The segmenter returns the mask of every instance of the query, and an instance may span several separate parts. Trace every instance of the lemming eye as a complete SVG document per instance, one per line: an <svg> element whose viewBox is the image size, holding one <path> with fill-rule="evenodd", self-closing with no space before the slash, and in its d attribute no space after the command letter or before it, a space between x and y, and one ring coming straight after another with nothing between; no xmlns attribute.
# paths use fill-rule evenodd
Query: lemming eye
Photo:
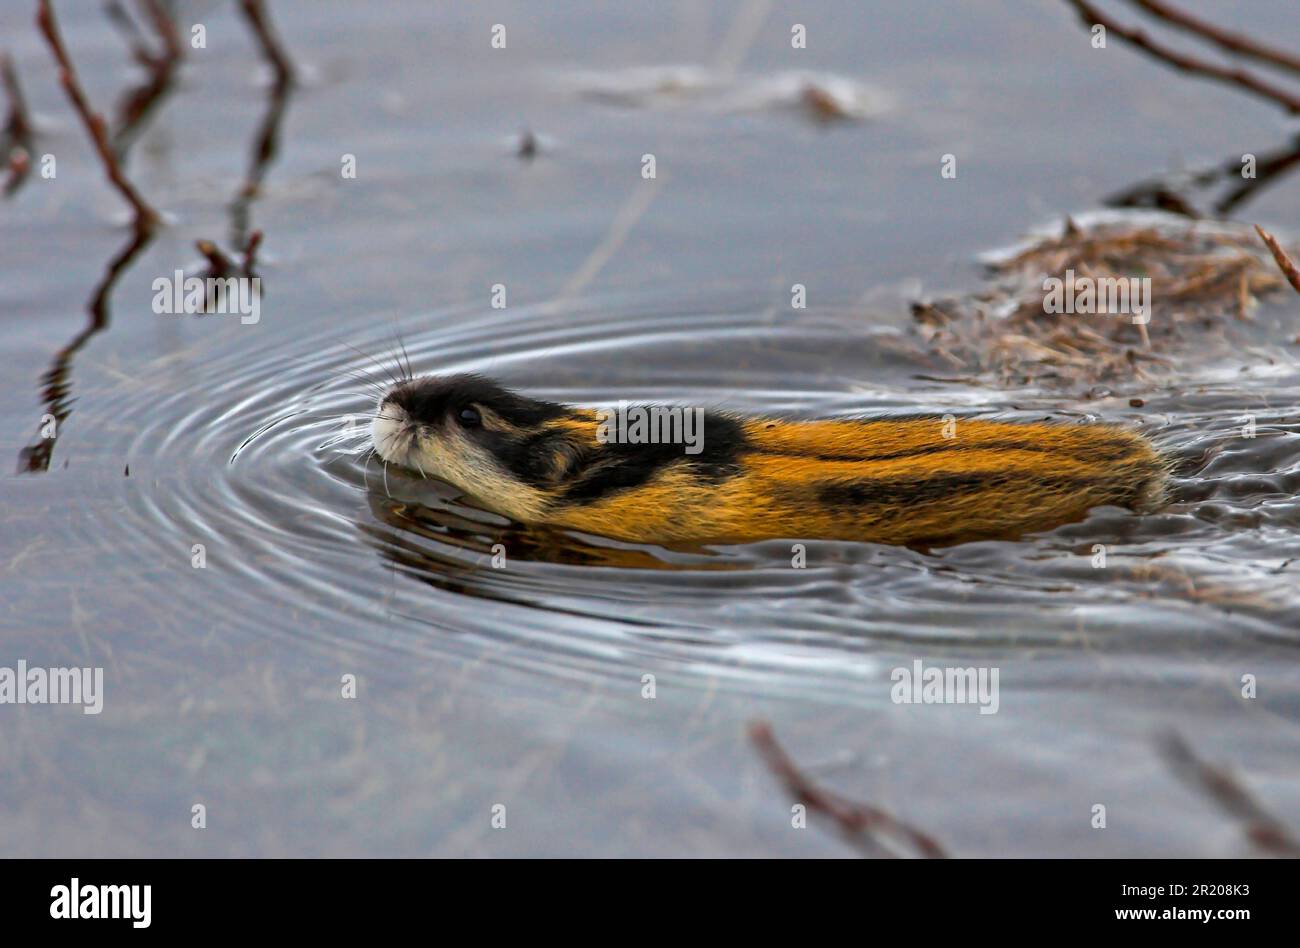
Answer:
<svg viewBox="0 0 1300 948"><path fill-rule="evenodd" d="M467 407L460 410L458 417L461 424L468 427L478 427L481 423L481 417L478 409Z"/></svg>

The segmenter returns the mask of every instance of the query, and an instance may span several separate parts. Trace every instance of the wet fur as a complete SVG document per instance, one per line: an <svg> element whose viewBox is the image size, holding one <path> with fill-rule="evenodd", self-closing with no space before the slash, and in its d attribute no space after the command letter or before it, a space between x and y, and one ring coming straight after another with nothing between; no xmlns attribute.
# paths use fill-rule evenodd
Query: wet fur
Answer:
<svg viewBox="0 0 1300 948"><path fill-rule="evenodd" d="M599 443L595 412L518 396L476 376L414 379L392 389L380 411L404 417L382 457L459 487L489 508L525 523L543 523L636 542L659 543L745 542L770 538L833 538L899 544L939 544L979 538L1010 537L1080 519L1094 506L1112 504L1145 511L1162 505L1167 466L1148 442L1138 434L1114 426L957 419L954 438L944 438L944 420L936 416L830 421L795 421L705 412L702 452L690 456L680 444ZM480 411L482 427L465 431L454 418L464 406Z"/></svg>

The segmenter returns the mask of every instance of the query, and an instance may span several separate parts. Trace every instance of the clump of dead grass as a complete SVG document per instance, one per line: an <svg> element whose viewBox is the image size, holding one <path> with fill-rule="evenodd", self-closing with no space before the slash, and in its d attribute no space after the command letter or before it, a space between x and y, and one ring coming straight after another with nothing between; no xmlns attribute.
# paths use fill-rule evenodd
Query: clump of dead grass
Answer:
<svg viewBox="0 0 1300 948"><path fill-rule="evenodd" d="M1240 351L1243 343L1236 329L1251 319L1258 300L1286 288L1287 280L1253 230L1245 226L1145 214L1103 215L1084 225L1068 218L1057 234L1038 237L1018 247L986 258L987 282L975 293L912 304L919 350L927 363L946 367L954 374L987 384L1085 389L1100 386L1133 388L1160 381L1191 362L1201 364ZM1067 280L1070 271L1074 279L1150 278L1150 310L1145 321L1128 313L1067 314L1048 311L1049 279Z"/></svg>

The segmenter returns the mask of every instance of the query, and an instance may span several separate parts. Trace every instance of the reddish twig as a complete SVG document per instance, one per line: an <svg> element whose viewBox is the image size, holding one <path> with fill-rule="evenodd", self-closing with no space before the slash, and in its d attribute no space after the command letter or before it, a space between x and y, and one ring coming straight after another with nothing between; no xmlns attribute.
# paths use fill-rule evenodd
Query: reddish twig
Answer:
<svg viewBox="0 0 1300 948"><path fill-rule="evenodd" d="M1064 0L1074 7L1082 22L1087 26L1100 25L1140 49L1180 70L1239 87L1279 104L1292 114L1300 113L1300 96L1264 80L1240 68L1221 66L1172 49L1155 41L1139 28L1126 27L1109 18L1087 0Z"/></svg>
<svg viewBox="0 0 1300 948"><path fill-rule="evenodd" d="M131 205L135 214L135 226L138 231L151 231L160 222L157 214L131 184L123 172L109 141L104 119L92 110L78 82L75 70L65 50L54 16L50 0L39 0L37 25L47 39L60 70L60 81L74 108L86 127L104 166L108 179Z"/></svg>
<svg viewBox="0 0 1300 948"><path fill-rule="evenodd" d="M241 0L240 6L262 48L264 54L275 70L277 86L288 86L294 82L295 73L290 61L272 28L262 0Z"/></svg>
<svg viewBox="0 0 1300 948"><path fill-rule="evenodd" d="M267 109L255 138L249 168L241 185L230 206L232 225L231 245L238 246L246 242L251 208L260 191L264 177L278 150L280 127L293 86L293 69L278 42L270 30L269 23L261 0L241 0L241 5L264 55L272 65L277 77L270 90Z"/></svg>
<svg viewBox="0 0 1300 948"><path fill-rule="evenodd" d="M150 72L148 82L126 94L119 107L118 128L112 139L113 149L121 162L125 162L128 148L146 117L170 90L173 77L183 57L184 48L174 21L159 0L139 0L162 44L162 52L154 53L147 48L135 26L121 6L115 3L109 6L110 15L122 24L132 45L135 58Z"/></svg>
<svg viewBox="0 0 1300 948"><path fill-rule="evenodd" d="M110 298L114 287L119 278L153 238L149 231L136 230L127 244L109 263L102 278L95 288L88 305L89 322L56 354L51 366L43 377L42 397L48 413L55 418L55 437L38 436L36 441L19 451L18 473L48 471L54 447L65 422L72 411L71 377L74 358L90 339L107 328L110 321Z"/></svg>
<svg viewBox="0 0 1300 948"><path fill-rule="evenodd" d="M253 268L256 262L256 254L263 238L263 231L255 230L249 236L241 251L242 263L237 263L212 240L202 239L196 241L195 246L208 262L208 275L212 277L254 276Z"/></svg>
<svg viewBox="0 0 1300 948"><path fill-rule="evenodd" d="M229 277L239 272L239 268L220 248L213 240L201 239L196 241L195 246L208 262L208 276L219 278Z"/></svg>
<svg viewBox="0 0 1300 948"><path fill-rule="evenodd" d="M0 54L0 78L3 82L9 102L9 110L4 130L11 144L23 144L30 140L32 133L32 126L26 104L12 59L8 54Z"/></svg>
<svg viewBox="0 0 1300 948"><path fill-rule="evenodd" d="M1186 742L1176 733L1170 733L1160 740L1160 749L1175 774L1191 787L1206 796L1243 825L1247 837L1253 845L1271 856L1300 857L1300 845L1281 821L1264 809L1230 772L1200 759Z"/></svg>
<svg viewBox="0 0 1300 948"><path fill-rule="evenodd" d="M791 796L811 810L821 813L833 821L839 831L850 843L874 852L883 848L878 836L888 836L909 846L918 855L928 858L946 858L946 852L932 837L902 823L878 808L850 801L820 787L803 773L778 743L768 723L760 721L750 724L749 736L763 757L769 769L785 786Z"/></svg>
<svg viewBox="0 0 1300 948"><path fill-rule="evenodd" d="M0 82L4 86L9 103L9 109L0 144L0 159L7 174L2 190L6 197L16 192L26 177L31 167L30 153L33 131L26 104L12 59L6 54L0 54Z"/></svg>
<svg viewBox="0 0 1300 948"><path fill-rule="evenodd" d="M1271 253L1279 267L1293 288L1300 294L1300 270L1273 235L1263 229L1259 225L1255 225L1255 229Z"/></svg>
<svg viewBox="0 0 1300 948"><path fill-rule="evenodd" d="M1300 57L1285 51L1264 45L1244 35L1225 30L1198 18L1162 0L1129 0L1133 3L1155 16L1194 35L1201 37L1229 52L1245 56L1281 68L1300 73Z"/></svg>
<svg viewBox="0 0 1300 948"><path fill-rule="evenodd" d="M251 277L255 275L254 270L257 251L263 239L263 231L255 230L250 233L243 251L243 271L245 275Z"/></svg>
<svg viewBox="0 0 1300 948"><path fill-rule="evenodd" d="M160 56L151 57L155 63L167 63L169 68L184 57L184 45L181 41L179 32L174 21L160 0L139 0L153 23L154 28L164 45L164 53Z"/></svg>

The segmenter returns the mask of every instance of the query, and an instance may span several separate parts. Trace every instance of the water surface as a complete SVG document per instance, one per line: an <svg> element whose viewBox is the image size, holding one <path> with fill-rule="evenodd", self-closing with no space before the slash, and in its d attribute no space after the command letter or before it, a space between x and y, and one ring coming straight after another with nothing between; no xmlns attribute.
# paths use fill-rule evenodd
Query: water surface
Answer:
<svg viewBox="0 0 1300 948"><path fill-rule="evenodd" d="M182 21L206 24L209 48L188 53L177 85L146 119L128 157L132 179L169 220L112 284L103 324L87 323L87 302L132 238L25 10L5 8L0 21L58 177L31 180L3 206L0 270L3 447L17 468L55 394L66 414L45 468L3 478L1 665L102 665L107 692L101 716L61 707L0 707L0 832L11 855L841 855L851 851L822 826L792 830L789 801L745 737L745 723L763 718L816 779L922 828L957 855L1225 855L1248 851L1233 821L1179 782L1155 750L1157 735L1176 728L1208 759L1232 765L1271 811L1298 825L1300 376L1293 359L1297 306L1287 299L1259 313L1256 347L1223 364L1187 366L1174 384L1100 398L934 381L888 342L908 330L907 301L979 285L975 256L1148 176L1284 143L1291 128L1266 105L1178 76L1121 47L1095 51L1063 2L904 3L601 5L511 6L275 2L271 11L304 79L284 103L273 100L254 43L230 4L182 4ZM979 542L930 551L806 540L806 568L792 568L792 540L685 553L520 528L333 442L373 404L358 376L394 364L399 336L415 372L480 371L537 396L597 406L642 398L816 417L895 411L1109 420L1141 427L1180 463L1174 505L1148 518L1113 509L1020 542ZM264 230L261 322L154 315L152 280L201 267L195 239L237 244L252 226ZM65 38L92 99L106 111L140 76L95 3L58 4ZM999 668L999 711L892 704L890 671L914 662ZM1295 32L1291 9L1280 2L1198 5L1277 40ZM818 123L788 93L809 75L854 98L856 118ZM1282 230L1300 214L1300 179L1279 181L1238 213ZM661 76L685 76L686 93L656 94ZM808 26L809 49L790 50L790 23ZM523 128L540 142L531 161L516 155ZM492 23L508 25L508 49L489 48ZM253 201L236 200L250 174L265 180ZM807 287L808 309L790 308L791 284ZM957 154L958 178L939 177L943 154ZM193 804L208 807L208 829L190 828ZM1244 674L1258 677L1258 699L1240 697ZM358 698L340 697L343 675L357 676ZM657 156L657 179L640 177L645 153ZM1097 803L1109 811L1107 830L1089 825ZM492 285L506 286L508 306L491 307ZM490 826L494 804L509 812L505 830ZM356 156L356 179L340 176L343 155Z"/></svg>

